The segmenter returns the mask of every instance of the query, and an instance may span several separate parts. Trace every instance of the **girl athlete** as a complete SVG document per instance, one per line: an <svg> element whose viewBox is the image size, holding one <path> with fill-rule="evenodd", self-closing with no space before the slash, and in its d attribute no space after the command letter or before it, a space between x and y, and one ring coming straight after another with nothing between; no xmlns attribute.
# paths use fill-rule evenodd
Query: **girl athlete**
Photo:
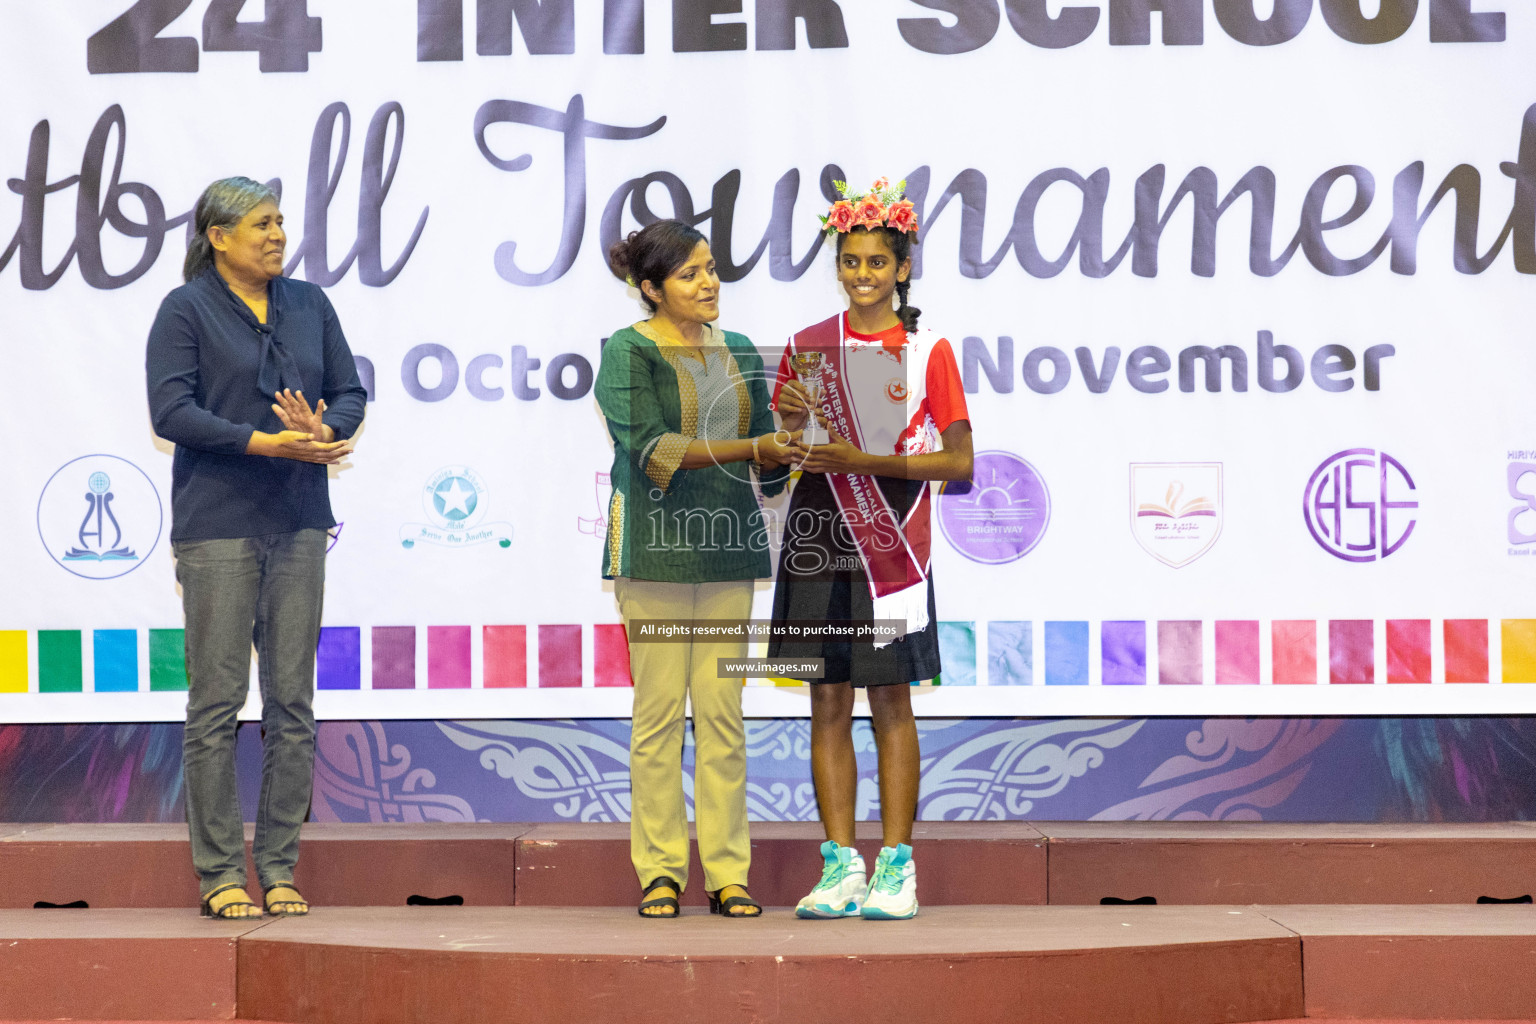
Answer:
<svg viewBox="0 0 1536 1024"><path fill-rule="evenodd" d="M929 480L967 480L972 470L972 437L960 374L948 340L917 326L919 312L908 303L916 220L912 204L882 178L862 196L838 184L843 196L822 220L836 244L837 276L848 297L848 310L792 336L780 368L775 403L787 431L810 427L812 412L827 431L824 443L794 443L802 473L791 498L777 580L770 657L824 659L824 675L812 684L812 771L824 833L822 878L796 908L801 918L909 919L917 913L916 877L910 841L919 783L919 747L909 685L940 673L933 589L929 566ZM883 841L871 878L854 844L857 767L851 732L855 686L866 688L877 748ZM798 639L789 627L807 627L823 626L815 640ZM842 634L829 638L828 624Z"/></svg>

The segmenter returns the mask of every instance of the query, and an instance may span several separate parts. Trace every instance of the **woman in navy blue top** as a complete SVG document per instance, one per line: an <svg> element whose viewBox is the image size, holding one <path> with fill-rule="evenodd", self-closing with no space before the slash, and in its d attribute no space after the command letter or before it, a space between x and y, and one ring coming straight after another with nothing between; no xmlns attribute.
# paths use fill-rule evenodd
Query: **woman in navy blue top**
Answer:
<svg viewBox="0 0 1536 1024"><path fill-rule="evenodd" d="M237 716L248 694L253 640L262 699L263 767L253 855L269 914L306 914L309 905L293 886L300 828L310 802L315 728L312 708L315 653L320 625L327 530L336 524L329 505L327 467L351 453L351 438L364 417L366 395L335 312L320 287L282 277L286 239L275 193L255 180L236 177L211 183L199 200L184 270L185 283L164 299L148 338L146 365L149 403L156 433L174 443L171 539L183 595L189 695L184 747L187 818L204 914L221 917L261 916L246 891L243 833L234 761Z"/></svg>

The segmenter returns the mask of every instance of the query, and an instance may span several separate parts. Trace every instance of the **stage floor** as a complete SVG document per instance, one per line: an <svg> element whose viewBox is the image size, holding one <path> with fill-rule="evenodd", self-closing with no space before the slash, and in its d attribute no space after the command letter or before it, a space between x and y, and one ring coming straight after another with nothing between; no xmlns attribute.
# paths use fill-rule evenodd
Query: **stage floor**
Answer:
<svg viewBox="0 0 1536 1024"><path fill-rule="evenodd" d="M1513 898L1536 888L1536 828L1529 826L1319 826L1189 823L931 823L916 838L922 912L913 922L801 921L786 907L813 879L815 834L804 825L754 826L753 889L771 908L761 921L725 920L691 904L677 922L641 919L621 825L337 826L307 828L300 882L317 905L308 918L203 921L179 894L190 876L184 832L177 826L0 826L0 890L12 909L0 909L0 1020L252 1020L314 1024L397 1021L624 1022L919 1021L1215 1024L1295 1018L1536 1020L1536 906L1476 904L1477 895ZM36 909L19 901L43 891L60 898L89 890L99 898L86 909ZM1326 899L1211 902L1217 893L1321 893ZM460 895L465 906L403 906L407 894ZM1099 895L1155 896L1157 906L1098 905Z"/></svg>

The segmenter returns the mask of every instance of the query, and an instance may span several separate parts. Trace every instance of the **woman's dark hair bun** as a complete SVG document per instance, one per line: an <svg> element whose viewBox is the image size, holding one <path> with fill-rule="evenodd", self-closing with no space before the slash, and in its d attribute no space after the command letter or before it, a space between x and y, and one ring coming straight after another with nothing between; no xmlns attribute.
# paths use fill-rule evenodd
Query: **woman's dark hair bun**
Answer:
<svg viewBox="0 0 1536 1024"><path fill-rule="evenodd" d="M660 220L652 223L613 244L608 251L608 264L614 275L640 289L642 301L652 313L657 307L639 286L650 281L659 292L666 279L688 261L698 244L708 240L694 226L679 220Z"/></svg>
<svg viewBox="0 0 1536 1024"><path fill-rule="evenodd" d="M630 273L630 265L631 247L639 232L633 230L629 235L613 244L608 251L608 264L611 271L617 278L624 280L628 278Z"/></svg>

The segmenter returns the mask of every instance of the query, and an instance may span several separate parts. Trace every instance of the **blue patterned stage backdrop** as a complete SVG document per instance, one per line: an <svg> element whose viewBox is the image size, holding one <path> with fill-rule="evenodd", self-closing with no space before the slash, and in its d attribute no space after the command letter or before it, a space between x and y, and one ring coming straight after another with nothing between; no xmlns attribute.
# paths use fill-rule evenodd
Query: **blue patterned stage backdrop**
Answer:
<svg viewBox="0 0 1536 1024"><path fill-rule="evenodd" d="M924 761L919 817L925 820L1059 820L1492 821L1536 819L1536 719L1492 718L927 720L920 724ZM628 721L332 721L320 725L313 820L354 822L621 821L628 820ZM0 726L0 821L181 821L180 725L136 725ZM748 721L750 815L757 821L817 820L808 764L809 723L801 718ZM854 732L860 761L859 816L878 817L874 748L867 724ZM255 725L242 728L242 798L252 808L260 778Z"/></svg>

